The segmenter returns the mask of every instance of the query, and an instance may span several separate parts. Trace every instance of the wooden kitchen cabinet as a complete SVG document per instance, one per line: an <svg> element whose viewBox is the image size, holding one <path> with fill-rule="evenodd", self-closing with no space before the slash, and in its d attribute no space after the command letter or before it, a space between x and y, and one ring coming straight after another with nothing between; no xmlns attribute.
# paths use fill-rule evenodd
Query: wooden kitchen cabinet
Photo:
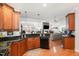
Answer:
<svg viewBox="0 0 79 59"><path fill-rule="evenodd" d="M18 52L17 50L18 55L16 56L21 56L22 55L21 52L21 45L20 41L17 42Z"/></svg>
<svg viewBox="0 0 79 59"><path fill-rule="evenodd" d="M3 19L2 12L2 7L1 9L2 6L0 4L0 32L3 28L3 24L2 17Z"/></svg>
<svg viewBox="0 0 79 59"><path fill-rule="evenodd" d="M35 47L36 48L40 48L40 37L36 37L35 40L35 45L34 43Z"/></svg>
<svg viewBox="0 0 79 59"><path fill-rule="evenodd" d="M13 56L18 56L18 47L17 42L13 42L10 47L10 55Z"/></svg>
<svg viewBox="0 0 79 59"><path fill-rule="evenodd" d="M21 42L20 40L20 45L21 49L20 47L21 50L20 51L21 55L23 55L25 51L24 47L25 45L24 44L24 40L22 40Z"/></svg>
<svg viewBox="0 0 79 59"><path fill-rule="evenodd" d="M21 40L16 42L12 42L11 46L10 47L10 53L8 53L12 56L22 56L27 50L27 39L23 39L25 40Z"/></svg>
<svg viewBox="0 0 79 59"><path fill-rule="evenodd" d="M24 49L23 54L27 51L27 39L25 39L23 41L23 45L24 46L23 49L24 47L23 51Z"/></svg>
<svg viewBox="0 0 79 59"><path fill-rule="evenodd" d="M22 56L26 51L32 49L41 47L40 46L40 38L38 37L29 37L31 38L26 38L19 41L12 42L10 46L10 50L9 55L14 56Z"/></svg>
<svg viewBox="0 0 79 59"><path fill-rule="evenodd" d="M20 16L20 12L14 10L14 8L9 5L4 3L0 3L0 31L12 31L19 30L19 22Z"/></svg>
<svg viewBox="0 0 79 59"><path fill-rule="evenodd" d="M32 37L32 49L35 49L35 37Z"/></svg>
<svg viewBox="0 0 79 59"><path fill-rule="evenodd" d="M25 38L24 41L24 50L27 51L27 38Z"/></svg>
<svg viewBox="0 0 79 59"><path fill-rule="evenodd" d="M40 47L40 38L38 37L31 37L33 38L28 38L27 45L28 50L38 48Z"/></svg>
<svg viewBox="0 0 79 59"><path fill-rule="evenodd" d="M28 38L27 43L27 48L28 50L33 49L34 44L32 43L34 43L33 38Z"/></svg>
<svg viewBox="0 0 79 59"><path fill-rule="evenodd" d="M19 41L18 44L18 56L22 56L26 51L27 47L26 49L26 43L25 45L26 41L24 38L23 40Z"/></svg>
<svg viewBox="0 0 79 59"><path fill-rule="evenodd" d="M10 6L8 4L0 3L0 6L1 8L0 8L0 16L1 17L0 20L2 22L0 26L2 26L1 28L2 28L3 30L8 30L8 31L11 31L12 30L13 10L15 9ZM3 26L2 25L3 25Z"/></svg>
<svg viewBox="0 0 79 59"><path fill-rule="evenodd" d="M67 26L69 30L75 30L75 13L70 13L66 16L67 18L67 23L68 21L67 25L68 24Z"/></svg>
<svg viewBox="0 0 79 59"><path fill-rule="evenodd" d="M12 29L15 30L19 30L19 24L20 16L20 12L16 11L14 11L13 15L13 19L12 26L13 24Z"/></svg>
<svg viewBox="0 0 79 59"><path fill-rule="evenodd" d="M75 37L65 37L63 42L64 48L65 49L70 49L74 50L75 46Z"/></svg>

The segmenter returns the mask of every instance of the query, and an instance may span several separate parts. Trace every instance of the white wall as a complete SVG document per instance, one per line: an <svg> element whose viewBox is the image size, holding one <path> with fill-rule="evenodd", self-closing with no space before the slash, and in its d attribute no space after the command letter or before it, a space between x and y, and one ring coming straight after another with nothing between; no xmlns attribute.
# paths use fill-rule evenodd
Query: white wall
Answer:
<svg viewBox="0 0 79 59"><path fill-rule="evenodd" d="M23 29L27 31L29 30L32 31L32 30L39 31L41 28L41 24L40 20L36 19L28 18L21 18L21 24L23 25Z"/></svg>
<svg viewBox="0 0 79 59"><path fill-rule="evenodd" d="M76 8L75 21L75 51L79 52L79 8Z"/></svg>
<svg viewBox="0 0 79 59"><path fill-rule="evenodd" d="M21 24L23 24L25 30L26 30L28 25L29 26L31 31L32 30L34 29L35 30L33 27L37 28L35 29L38 30L42 29L42 22L49 22L50 26L50 28L48 29L52 30L52 28L57 26L61 32L62 27L66 27L66 21L65 17L61 17L57 18L58 22L54 23L56 22L53 21L54 19L49 20L51 19L44 20L40 19L26 18L21 18Z"/></svg>

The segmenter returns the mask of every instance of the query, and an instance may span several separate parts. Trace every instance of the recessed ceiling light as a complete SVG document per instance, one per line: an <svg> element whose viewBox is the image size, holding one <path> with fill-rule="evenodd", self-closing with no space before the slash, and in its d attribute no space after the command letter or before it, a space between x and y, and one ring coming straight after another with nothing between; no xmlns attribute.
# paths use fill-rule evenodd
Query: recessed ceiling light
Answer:
<svg viewBox="0 0 79 59"><path fill-rule="evenodd" d="M44 7L46 7L48 5L44 3L43 6Z"/></svg>

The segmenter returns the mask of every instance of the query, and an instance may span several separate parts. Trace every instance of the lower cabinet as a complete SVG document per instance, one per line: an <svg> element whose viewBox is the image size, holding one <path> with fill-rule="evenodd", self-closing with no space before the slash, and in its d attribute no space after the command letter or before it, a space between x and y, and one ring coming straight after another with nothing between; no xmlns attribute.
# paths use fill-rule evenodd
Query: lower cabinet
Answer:
<svg viewBox="0 0 79 59"><path fill-rule="evenodd" d="M22 56L27 50L27 46L26 42L27 44L27 39L25 39L20 41L14 42L13 41L10 47L10 53L8 53L12 56Z"/></svg>
<svg viewBox="0 0 79 59"><path fill-rule="evenodd" d="M27 41L27 48L28 50L33 49L33 38L28 38Z"/></svg>
<svg viewBox="0 0 79 59"><path fill-rule="evenodd" d="M27 51L27 39L28 38L24 39L24 51Z"/></svg>
<svg viewBox="0 0 79 59"><path fill-rule="evenodd" d="M65 37L64 39L63 46L64 44L64 49L70 49L74 50L75 48L75 37Z"/></svg>
<svg viewBox="0 0 79 59"><path fill-rule="evenodd" d="M8 53L12 56L21 56L28 50L38 48L40 47L40 37L30 37L32 38L27 38L19 41L13 42L12 43L10 47L10 53Z"/></svg>
<svg viewBox="0 0 79 59"><path fill-rule="evenodd" d="M18 47L17 42L13 42L11 45L10 50L10 55L13 56L17 56L18 54Z"/></svg>
<svg viewBox="0 0 79 59"><path fill-rule="evenodd" d="M28 38L27 42L27 46L28 50L38 48L40 47L40 37L31 37L33 38Z"/></svg>
<svg viewBox="0 0 79 59"><path fill-rule="evenodd" d="M24 52L24 42L22 42L25 40L23 40L21 41L20 42L20 50L21 48L20 52L22 56Z"/></svg>
<svg viewBox="0 0 79 59"><path fill-rule="evenodd" d="M26 42L27 44L27 39L25 39L23 40L18 42L18 56L20 56L24 54L27 50L27 46Z"/></svg>
<svg viewBox="0 0 79 59"><path fill-rule="evenodd" d="M21 56L22 55L21 52L21 43L19 42L17 43L18 47L18 51L16 52L18 52L17 56Z"/></svg>
<svg viewBox="0 0 79 59"><path fill-rule="evenodd" d="M40 39L41 38L37 37L35 39L35 48L40 48Z"/></svg>

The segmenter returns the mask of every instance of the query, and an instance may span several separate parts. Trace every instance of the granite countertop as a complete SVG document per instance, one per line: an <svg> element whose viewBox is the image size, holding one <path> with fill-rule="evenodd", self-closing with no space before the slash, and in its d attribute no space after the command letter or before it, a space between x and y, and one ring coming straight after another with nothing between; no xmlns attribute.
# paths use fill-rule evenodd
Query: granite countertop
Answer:
<svg viewBox="0 0 79 59"><path fill-rule="evenodd" d="M64 37L68 37L68 35L61 35Z"/></svg>
<svg viewBox="0 0 79 59"><path fill-rule="evenodd" d="M64 37L76 37L73 35L61 35Z"/></svg>
<svg viewBox="0 0 79 59"><path fill-rule="evenodd" d="M18 36L8 35L10 36L6 36L0 37L1 38L11 38L16 37L20 37L20 35ZM33 36L37 36L41 34L26 34L27 37Z"/></svg>

